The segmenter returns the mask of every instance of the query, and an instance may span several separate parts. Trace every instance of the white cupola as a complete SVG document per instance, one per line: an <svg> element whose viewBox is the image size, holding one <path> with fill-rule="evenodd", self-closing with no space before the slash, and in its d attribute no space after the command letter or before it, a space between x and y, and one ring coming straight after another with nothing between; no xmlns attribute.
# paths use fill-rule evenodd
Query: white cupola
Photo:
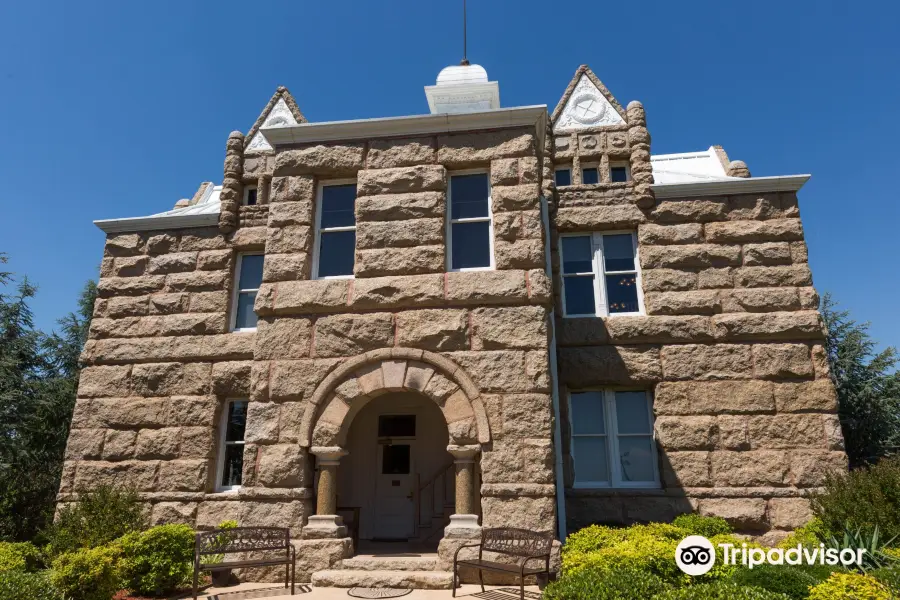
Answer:
<svg viewBox="0 0 900 600"><path fill-rule="evenodd" d="M462 64L449 66L441 70L434 86L425 86L425 91L431 114L448 113L458 113L475 112L500 108L499 91L499 84L495 81L489 81L486 70L482 66L470 64L465 59Z"/></svg>

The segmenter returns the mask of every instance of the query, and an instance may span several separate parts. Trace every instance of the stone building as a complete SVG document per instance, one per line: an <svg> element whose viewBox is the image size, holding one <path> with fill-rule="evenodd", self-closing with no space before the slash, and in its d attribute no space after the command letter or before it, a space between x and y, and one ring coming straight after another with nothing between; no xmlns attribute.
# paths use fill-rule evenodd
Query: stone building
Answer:
<svg viewBox="0 0 900 600"><path fill-rule="evenodd" d="M186 522L205 529L232 518L244 525L290 526L298 545L299 573L321 585L373 580L368 568L387 568L382 583L445 587L451 552L483 526L518 526L564 534L586 524L669 520L686 511L723 516L739 529L772 542L809 518L807 493L846 461L801 224L796 194L809 176L751 177L748 167L716 145L705 151L653 156L643 106L633 101L624 109L587 66L580 66L552 114L543 106L500 108L498 87L477 64L446 68L426 91L430 115L309 123L286 88L278 89L248 133L232 132L226 142L223 184L203 183L192 198L154 216L96 221L108 236L60 492L62 502L101 482L128 483L141 491L154 522ZM377 555L380 540L399 540L438 551L415 562L352 558L362 547Z"/></svg>

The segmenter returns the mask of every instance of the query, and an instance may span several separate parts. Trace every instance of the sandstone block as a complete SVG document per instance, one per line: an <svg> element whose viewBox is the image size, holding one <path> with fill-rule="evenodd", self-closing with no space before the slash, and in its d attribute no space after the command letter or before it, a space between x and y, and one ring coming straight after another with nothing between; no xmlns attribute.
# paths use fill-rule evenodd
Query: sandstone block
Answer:
<svg viewBox="0 0 900 600"><path fill-rule="evenodd" d="M269 205L268 219L267 224L268 228L276 228L288 226L297 226L304 225L308 226L312 224L313 208L313 201L311 197L302 201L286 202L276 202Z"/></svg>
<svg viewBox="0 0 900 600"><path fill-rule="evenodd" d="M389 247L406 247L433 244L442 244L444 240L444 219L434 218L414 219L399 221L360 221L357 226L356 248L361 249L375 249Z"/></svg>
<svg viewBox="0 0 900 600"><path fill-rule="evenodd" d="M357 277L375 277L395 275L414 275L428 273L444 272L444 245L433 245L431 246L419 246L412 248L383 248L367 250L357 250L354 271Z"/></svg>
<svg viewBox="0 0 900 600"><path fill-rule="evenodd" d="M135 453L137 458L144 460L149 459L170 459L179 457L180 439L180 430L176 427L168 427L160 429L143 429L139 431L137 436Z"/></svg>
<svg viewBox="0 0 900 600"><path fill-rule="evenodd" d="M315 177L308 175L301 175L297 176L277 176L272 178L271 185L271 199L269 212L271 220L273 213L283 214L281 206L277 212L274 205L284 203L297 203L301 205L305 204L304 209L308 211L308 217L312 216L312 202L315 197ZM306 217L300 224L308 224L312 221Z"/></svg>
<svg viewBox="0 0 900 600"><path fill-rule="evenodd" d="M479 340L483 349L528 348L545 348L548 342L547 323L547 317L545 309L539 306L530 307L478 308L472 311L472 318L475 334Z"/></svg>
<svg viewBox="0 0 900 600"><path fill-rule="evenodd" d="M177 314L161 316L153 316L142 319L139 331L140 337L180 335L218 334L226 332L226 319L224 314L206 313L191 313L189 314Z"/></svg>
<svg viewBox="0 0 900 600"><path fill-rule="evenodd" d="M267 219L263 213L257 213L261 215L252 221L255 223L251 226L248 216L242 216L242 225L236 230L229 234L229 240L233 249L238 250L262 250L266 244L267 229L266 225Z"/></svg>
<svg viewBox="0 0 900 600"><path fill-rule="evenodd" d="M753 365L750 347L745 345L721 344L711 345L688 344L677 346L664 346L660 354L662 369L666 379L690 379L703 380L748 378L752 375Z"/></svg>
<svg viewBox="0 0 900 600"><path fill-rule="evenodd" d="M811 274L807 265L803 264L791 266L747 267L735 269L735 285L739 287L800 287L812 285Z"/></svg>
<svg viewBox="0 0 900 600"><path fill-rule="evenodd" d="M593 317L583 318L557 318L556 325L557 344L561 347L566 346L593 346L601 345L607 342L609 338L606 320Z"/></svg>
<svg viewBox="0 0 900 600"><path fill-rule="evenodd" d="M673 225L641 224L638 228L638 241L642 245L696 244L704 242L703 233L703 226L699 223L687 223L689 224Z"/></svg>
<svg viewBox="0 0 900 600"><path fill-rule="evenodd" d="M506 351L452 352L447 357L459 364L474 381L480 390L491 392L529 392L531 388L525 368L525 354L520 351L504 350ZM432 382L436 381L433 376Z"/></svg>
<svg viewBox="0 0 900 600"><path fill-rule="evenodd" d="M778 194L750 194L746 195L736 195L728 197L728 218L731 220L757 220L777 218L784 216L780 208L780 203L778 198Z"/></svg>
<svg viewBox="0 0 900 600"><path fill-rule="evenodd" d="M173 397L171 408L171 423L181 426L197 426L212 427L214 423L214 418L219 404L217 400L214 396L186 396L182 397Z"/></svg>
<svg viewBox="0 0 900 600"><path fill-rule="evenodd" d="M836 412L838 406L836 393L833 385L829 379L819 379L819 380L797 383L778 383L773 385L775 404L778 412L805 412L809 411Z"/></svg>
<svg viewBox="0 0 900 600"><path fill-rule="evenodd" d="M662 379L659 348L655 346L599 346L595 347L560 348L559 361L562 381L571 388L576 389L597 385L621 383L652 383Z"/></svg>
<svg viewBox="0 0 900 600"><path fill-rule="evenodd" d="M86 367L82 369L79 381L78 395L85 398L98 397L121 397L129 395L130 386L131 366L111 367Z"/></svg>
<svg viewBox="0 0 900 600"><path fill-rule="evenodd" d="M471 167L483 165L495 159L533 156L535 152L534 136L522 129L508 129L489 132L438 135L438 141L437 162L451 168Z"/></svg>
<svg viewBox="0 0 900 600"><path fill-rule="evenodd" d="M311 227L304 225L287 225L280 227L271 227L267 229L266 240L266 254L286 254L311 251L312 247Z"/></svg>
<svg viewBox="0 0 900 600"><path fill-rule="evenodd" d="M216 444L214 440L214 432L212 428L202 427L181 427L180 449L179 457L185 459L197 459L201 458L206 459L214 457L216 449Z"/></svg>
<svg viewBox="0 0 900 600"><path fill-rule="evenodd" d="M326 317L318 319L315 324L314 350L317 357L340 356L353 356L377 348L393 346L394 336L393 316L389 313L370 313L366 314L345 314Z"/></svg>
<svg viewBox="0 0 900 600"><path fill-rule="evenodd" d="M278 292L270 308L276 314L281 315L332 312L336 308L346 306L348 302L349 288L349 280L323 280L280 282L278 286ZM260 299L264 290L260 289L254 309L261 314L267 307L265 301Z"/></svg>
<svg viewBox="0 0 900 600"><path fill-rule="evenodd" d="M210 291L226 289L228 284L227 277L227 273L223 271L196 271L185 273L173 273L166 276L166 290L170 292L191 291Z"/></svg>
<svg viewBox="0 0 900 600"><path fill-rule="evenodd" d="M101 458L102 454L106 430L102 429L71 429L67 442L65 453L66 460L89 460Z"/></svg>
<svg viewBox="0 0 900 600"><path fill-rule="evenodd" d="M790 466L790 483L795 486L805 488L822 486L827 473L845 473L848 467L846 454L842 451L814 450L794 450L788 454Z"/></svg>
<svg viewBox="0 0 900 600"><path fill-rule="evenodd" d="M363 196L356 199L356 211L360 222L365 221L388 221L423 218L442 218L445 211L445 191L434 191L394 194L383 194L375 196Z"/></svg>
<svg viewBox="0 0 900 600"><path fill-rule="evenodd" d="M136 257L124 257L114 258L113 274L120 277L130 277L143 275L146 269L148 262L148 257L144 256Z"/></svg>
<svg viewBox="0 0 900 600"><path fill-rule="evenodd" d="M160 291L165 283L165 276L151 276L130 277L112 277L100 279L97 286L98 295L102 298L117 296L142 296L154 292Z"/></svg>
<svg viewBox="0 0 900 600"><path fill-rule="evenodd" d="M642 268L720 267L729 266L736 266L741 264L741 252L739 246L731 246L712 244L684 244L686 245L663 246L650 246L642 247L640 254Z"/></svg>
<svg viewBox="0 0 900 600"><path fill-rule="evenodd" d="M177 234L171 233L160 233L162 234L151 235L147 240L146 248L149 254L161 254L170 252L176 249L178 244L178 238Z"/></svg>
<svg viewBox="0 0 900 600"><path fill-rule="evenodd" d="M409 166L434 162L436 151L430 138L404 138L406 139L373 140L369 142L369 147L365 166L369 169L379 169Z"/></svg>
<svg viewBox="0 0 900 600"><path fill-rule="evenodd" d="M137 316L142 316L148 314L148 300L154 296L146 296L126 297L114 297L109 299L107 306L107 312L108 316L115 318Z"/></svg>
<svg viewBox="0 0 900 600"><path fill-rule="evenodd" d="M198 504L193 502L158 502L153 505L151 513L151 522L153 525L174 524L186 524L194 527Z"/></svg>
<svg viewBox="0 0 900 600"><path fill-rule="evenodd" d="M401 312L397 314L397 344L406 347L422 348L427 350L446 351L468 349L468 316L465 310L437 309L435 310L418 310Z"/></svg>
<svg viewBox="0 0 900 600"><path fill-rule="evenodd" d="M198 507L196 521L196 527L200 530L208 530L217 528L222 521L233 520L238 520L239 516L239 507L242 502L234 501L214 501L202 501Z"/></svg>
<svg viewBox="0 0 900 600"><path fill-rule="evenodd" d="M705 224L705 234L708 241L720 243L749 242L753 243L771 241L795 241L803 239L802 227L799 219L772 219L763 221L759 220L731 221Z"/></svg>
<svg viewBox="0 0 900 600"><path fill-rule="evenodd" d="M772 526L781 529L795 529L801 527L811 520L813 516L810 506L809 500L805 498L771 498L768 503L768 520Z"/></svg>
<svg viewBox="0 0 900 600"><path fill-rule="evenodd" d="M491 162L490 177L491 175L491 186L512 185L518 184L519 176L519 168L517 159L498 159Z"/></svg>
<svg viewBox="0 0 900 600"><path fill-rule="evenodd" d="M723 518L737 529L758 529L764 527L766 512L766 500L761 498L706 498L699 501L699 513L704 516L714 516Z"/></svg>
<svg viewBox="0 0 900 600"><path fill-rule="evenodd" d="M759 415L751 416L749 422L749 431L751 446L755 449L804 448L826 448L825 415L815 414L779 414L777 415Z"/></svg>
<svg viewBox="0 0 900 600"><path fill-rule="evenodd" d="M305 451L295 444L277 444L262 447L260 451L258 470L258 484L268 487L285 487L290 488L303 487L307 485L306 468L307 457Z"/></svg>
<svg viewBox="0 0 900 600"><path fill-rule="evenodd" d="M144 240L139 234L112 234L107 236L105 247L105 253L110 256L134 256L142 253L144 246Z"/></svg>
<svg viewBox="0 0 900 600"><path fill-rule="evenodd" d="M705 198L703 199L665 199L658 201L651 214L652 218L658 223L692 223L725 220L727 213L727 202L725 198Z"/></svg>
<svg viewBox="0 0 900 600"><path fill-rule="evenodd" d="M744 381L673 382L663 382L657 385L655 392L654 409L657 415L708 415L732 413L738 414L742 413L773 412L776 407L773 391L773 384L768 381Z"/></svg>
<svg viewBox="0 0 900 600"><path fill-rule="evenodd" d="M206 460L175 460L161 462L159 466L159 478L157 486L157 491L203 491L207 483L208 469L208 464Z"/></svg>
<svg viewBox="0 0 900 600"><path fill-rule="evenodd" d="M78 491L85 491L92 490L101 485L114 486L120 486L125 485L134 487L139 491L149 491L154 490L158 465L158 461L126 461L110 463L106 462L92 462L82 461L77 464L74 481L74 488Z"/></svg>
<svg viewBox="0 0 900 600"><path fill-rule="evenodd" d="M803 344L758 344L753 346L753 355L755 366L755 372L758 377L766 379L778 379L810 377L814 376L809 347Z"/></svg>
<svg viewBox="0 0 900 600"><path fill-rule="evenodd" d="M654 343L670 343L711 340L712 332L709 319L698 316L644 316L632 317L622 316L605 319L609 340L615 344Z"/></svg>
<svg viewBox="0 0 900 600"><path fill-rule="evenodd" d="M696 291L650 292L645 295L645 301L647 308L647 313L651 315L709 315L718 313L721 307L719 294L715 291L701 290Z"/></svg>
<svg viewBox="0 0 900 600"><path fill-rule="evenodd" d="M664 450L710 450L715 446L717 438L717 429L715 417L707 416L658 416L654 424L657 442Z"/></svg>
<svg viewBox="0 0 900 600"><path fill-rule="evenodd" d="M711 453L711 460L714 483L716 487L750 487L783 486L787 476L788 470L788 462L784 452L766 450L737 452L725 451L719 451Z"/></svg>
<svg viewBox="0 0 900 600"><path fill-rule="evenodd" d="M535 210L523 211L501 212L493 214L494 235L499 239L511 242L524 239L537 239L542 240L543 228L539 211Z"/></svg>
<svg viewBox="0 0 900 600"><path fill-rule="evenodd" d="M341 361L333 359L321 359L317 360L291 361L275 361L271 362L270 383L270 398L275 401L294 400L301 400L311 396L316 386L326 374Z"/></svg>
<svg viewBox="0 0 900 600"><path fill-rule="evenodd" d="M746 451L751 449L749 433L749 417L742 415L720 415L717 419L718 437L717 449Z"/></svg>
<svg viewBox="0 0 900 600"><path fill-rule="evenodd" d="M733 340L774 339L821 339L824 335L823 327L817 311L796 311L794 312L746 313L728 313L711 317L716 338Z"/></svg>
<svg viewBox="0 0 900 600"><path fill-rule="evenodd" d="M808 262L808 250L805 242L803 241L790 242L790 251L791 261L794 263L804 263Z"/></svg>
<svg viewBox="0 0 900 600"><path fill-rule="evenodd" d="M540 193L539 185L534 184L520 184L522 185L500 186L496 186L491 189L491 206L496 211L507 211L530 210L539 207Z"/></svg>
<svg viewBox="0 0 900 600"><path fill-rule="evenodd" d="M222 290L220 291L191 293L189 297L189 308L190 312L201 313L225 313L228 305L228 295L226 291Z"/></svg>
<svg viewBox="0 0 900 600"><path fill-rule="evenodd" d="M174 394L197 395L208 393L210 384L210 365L202 363L149 363L134 365L132 372L132 388L135 395L147 397L165 396Z"/></svg>
<svg viewBox="0 0 900 600"><path fill-rule="evenodd" d="M426 275L362 278L354 282L352 308L385 308L434 305L442 303L444 292L443 276L439 274Z"/></svg>
<svg viewBox="0 0 900 600"><path fill-rule="evenodd" d="M181 234L181 241L179 245L179 251L183 252L209 250L221 250L228 249L228 245L223 235L213 228L202 228L204 229L183 230Z"/></svg>
<svg viewBox="0 0 900 600"><path fill-rule="evenodd" d="M744 265L750 266L771 265L788 265L792 262L790 245L786 242L767 242L769 243L751 244L743 245Z"/></svg>
<svg viewBox="0 0 900 600"><path fill-rule="evenodd" d="M298 149L285 150L278 153L275 160L274 175L278 176L273 181L279 177L287 175L299 175L312 173L328 175L341 174L349 174L363 168L364 144L339 143L331 145L320 144Z"/></svg>
<svg viewBox="0 0 900 600"><path fill-rule="evenodd" d="M187 312L189 304L189 300L190 296L186 293L174 293L172 294L154 294L149 297L149 314L154 315L161 315Z"/></svg>
<svg viewBox="0 0 900 600"><path fill-rule="evenodd" d="M662 292L667 291L683 291L696 289L698 285L698 277L697 273L686 271L670 269L647 269L642 271L641 277L644 291L647 292L658 291Z"/></svg>
<svg viewBox="0 0 900 600"><path fill-rule="evenodd" d="M518 438L543 438L549 440L551 433L551 409L550 396L543 394L505 394L502 401L503 411L503 435Z"/></svg>
<svg viewBox="0 0 900 600"><path fill-rule="evenodd" d="M446 170L443 164L436 165L419 165L386 169L372 169L359 171L357 184L359 196L372 196L380 194L391 194L430 191L443 191L446 187Z"/></svg>
<svg viewBox="0 0 900 600"><path fill-rule="evenodd" d="M148 273L155 275L193 271L197 268L198 256L198 252L184 252L164 254L152 257L149 262L148 269Z"/></svg>
<svg viewBox="0 0 900 600"><path fill-rule="evenodd" d="M733 269L727 267L723 268L711 268L702 270L698 274L698 288L703 289L728 288L734 287L734 278Z"/></svg>
<svg viewBox="0 0 900 600"><path fill-rule="evenodd" d="M280 317L260 319L257 325L256 340L254 351L254 358L263 360L281 358L303 358L309 356L311 339L311 320L306 318L298 318Z"/></svg>
<svg viewBox="0 0 900 600"><path fill-rule="evenodd" d="M503 304L512 304L519 300L524 301L528 300L528 295L524 272L520 271L476 271L474 272L454 272L446 274L446 299L456 305Z"/></svg>
<svg viewBox="0 0 900 600"><path fill-rule="evenodd" d="M644 214L632 203L604 206L595 206L584 208L559 208L555 219L557 228L560 232L581 231L588 231L621 228L633 228L646 220Z"/></svg>
<svg viewBox="0 0 900 600"><path fill-rule="evenodd" d="M230 270L232 252L228 250L212 250L198 253L197 268L201 270Z"/></svg>
<svg viewBox="0 0 900 600"><path fill-rule="evenodd" d="M248 402L245 432L245 441L249 443L270 444L278 441L279 429L280 405L272 402Z"/></svg>
<svg viewBox="0 0 900 600"><path fill-rule="evenodd" d="M484 527L499 527L509 523L509 514L515 514L518 526L534 531L552 531L556 513L555 508L555 499L551 497L484 497L482 501L482 523Z"/></svg>
<svg viewBox="0 0 900 600"><path fill-rule="evenodd" d="M126 430L107 429L103 447L103 460L108 461L116 461L134 458L138 431Z"/></svg>
<svg viewBox="0 0 900 600"><path fill-rule="evenodd" d="M149 362L165 360L206 360L247 359L252 358L252 348L255 332L217 335L92 340L93 344L87 346L82 356L84 361L90 364L99 361L111 363L132 362Z"/></svg>
<svg viewBox="0 0 900 600"><path fill-rule="evenodd" d="M545 251L542 239L520 240L512 243L502 240L496 240L494 246L495 263L497 269L534 269L543 267L545 263Z"/></svg>
<svg viewBox="0 0 900 600"><path fill-rule="evenodd" d="M753 312L796 311L802 308L798 293L798 288L739 288L732 290L725 290L720 293L723 312Z"/></svg>
<svg viewBox="0 0 900 600"><path fill-rule="evenodd" d="M221 396L240 396L245 397L249 395L250 381L250 377L252 365L252 361L234 361L232 362L218 362L213 364L212 369L212 393Z"/></svg>
<svg viewBox="0 0 900 600"><path fill-rule="evenodd" d="M709 452L703 451L667 451L664 455L661 466L662 478L667 487L708 487L712 485L712 481L710 473Z"/></svg>
<svg viewBox="0 0 900 600"><path fill-rule="evenodd" d="M302 280L309 279L311 266L310 261L309 254L304 252L284 254L267 254L265 258L263 269L263 281L270 282Z"/></svg>

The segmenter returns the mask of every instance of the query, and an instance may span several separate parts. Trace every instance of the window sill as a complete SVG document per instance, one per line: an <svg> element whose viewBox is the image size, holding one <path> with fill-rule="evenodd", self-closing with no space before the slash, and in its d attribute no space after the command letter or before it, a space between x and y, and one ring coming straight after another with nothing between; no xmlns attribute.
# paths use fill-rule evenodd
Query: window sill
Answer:
<svg viewBox="0 0 900 600"><path fill-rule="evenodd" d="M657 495L667 493L658 483L637 484L627 487L625 486L613 487L609 485L597 484L576 483L567 489L578 492L593 495L608 495L613 496L618 495L639 493L637 494Z"/></svg>
<svg viewBox="0 0 900 600"><path fill-rule="evenodd" d="M232 486L230 487L225 487L216 489L214 493L219 494L238 494L242 486Z"/></svg>
<svg viewBox="0 0 900 600"><path fill-rule="evenodd" d="M488 266L486 267L473 267L454 269L448 269L447 272L449 273L470 272L474 272L493 271L497 269L493 266Z"/></svg>
<svg viewBox="0 0 900 600"><path fill-rule="evenodd" d="M355 275L336 275L334 276L318 276L311 279L313 280L340 280L355 279Z"/></svg>
<svg viewBox="0 0 900 600"><path fill-rule="evenodd" d="M615 313L608 315L585 314L573 315L563 315L563 318L594 318L605 319L623 317L627 317L648 316L644 313L635 312L633 313Z"/></svg>
<svg viewBox="0 0 900 600"><path fill-rule="evenodd" d="M254 328L239 328L231 329L229 333L237 333L256 332L258 328L256 327L252 327Z"/></svg>

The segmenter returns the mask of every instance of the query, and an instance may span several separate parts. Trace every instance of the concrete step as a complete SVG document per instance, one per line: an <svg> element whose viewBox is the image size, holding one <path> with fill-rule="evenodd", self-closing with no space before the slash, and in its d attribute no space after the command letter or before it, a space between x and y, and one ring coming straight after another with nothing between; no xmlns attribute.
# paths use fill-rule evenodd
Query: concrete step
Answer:
<svg viewBox="0 0 900 600"><path fill-rule="evenodd" d="M437 557L417 556L356 556L342 561L342 568L369 571L432 571L436 569L438 561Z"/></svg>
<svg viewBox="0 0 900 600"><path fill-rule="evenodd" d="M350 569L316 571L312 574L311 581L313 587L332 587L349 588L356 587L379 588L421 589L450 589L452 585L452 573L444 571L368 570Z"/></svg>

